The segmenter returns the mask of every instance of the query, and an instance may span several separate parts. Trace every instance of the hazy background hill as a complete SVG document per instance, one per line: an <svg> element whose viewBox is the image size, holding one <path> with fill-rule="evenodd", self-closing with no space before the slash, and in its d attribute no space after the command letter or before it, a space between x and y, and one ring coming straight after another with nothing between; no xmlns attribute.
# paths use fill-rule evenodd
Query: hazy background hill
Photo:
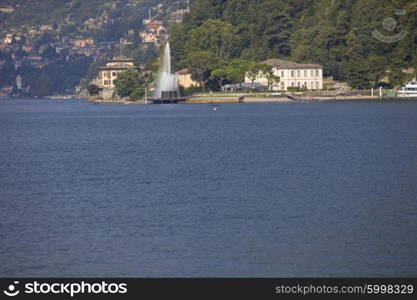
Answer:
<svg viewBox="0 0 417 300"><path fill-rule="evenodd" d="M170 0L29 0L1 0L0 7L13 7L14 13L0 13L0 33L3 34L12 31L24 33L33 28L38 28L43 25L52 25L54 33L64 36L72 37L79 36L91 36L99 40L111 40L124 36L129 29L140 29L142 25L141 20L148 16L148 9L158 4L163 4L171 6L175 6L176 1Z"/></svg>
<svg viewBox="0 0 417 300"><path fill-rule="evenodd" d="M222 59L241 58L260 61L269 58L289 59L299 62L310 62L319 63L324 66L326 76L332 76L336 79L346 81L355 88L368 88L377 84L398 85L416 74L405 74L402 69L417 68L417 2L409 0L263 0L193 0L191 4L191 14L185 22L175 27L171 36L174 59L177 68L185 67L185 59L192 52L198 50L209 50L213 47L202 40L210 39L210 30L213 35L219 35L204 22L210 19L225 21L223 28L229 28L227 39L218 41L223 45L229 44L222 53ZM389 37L407 30L407 37L395 43L382 42L372 36L372 30L377 30L383 35ZM393 30L386 30L383 25L384 20L391 17L395 21ZM396 10L404 10L404 15L396 14Z"/></svg>
<svg viewBox="0 0 417 300"><path fill-rule="evenodd" d="M0 40L12 34L14 38L13 44L4 44L0 49L0 96L3 88L8 90L2 94L11 93L10 88L16 89L16 79L18 75L22 77L24 86L30 88L24 93L33 96L41 96L54 94L73 93L76 86L80 84L85 86L96 74L96 68L104 63L107 58L121 53L134 58L140 65L155 58L158 54L158 50L151 44L144 45L140 40L139 32L144 29L143 19L147 18L150 10L152 15L162 18L177 7L184 7L186 0L29 0L0 0ZM74 45L72 41L92 37L96 46L89 54L86 48L71 49ZM120 52L120 45L121 39L126 43ZM97 55L97 50L102 52Z"/></svg>

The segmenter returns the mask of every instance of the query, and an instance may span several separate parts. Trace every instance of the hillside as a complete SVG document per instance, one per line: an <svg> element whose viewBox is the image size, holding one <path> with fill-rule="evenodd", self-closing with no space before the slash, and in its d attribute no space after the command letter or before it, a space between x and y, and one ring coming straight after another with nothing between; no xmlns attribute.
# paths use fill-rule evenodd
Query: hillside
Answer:
<svg viewBox="0 0 417 300"><path fill-rule="evenodd" d="M1 1L0 8L12 8L14 12L6 13L0 13L0 34L3 35L10 32L25 33L31 30L35 33L38 31L50 31L61 36L73 37L78 36L91 36L100 41L103 40L108 41L122 36L130 29L137 30L142 26L141 22L148 14L148 9L160 4L172 6L177 1L169 0L90 0L86 1L82 0L35 0L31 1L19 0L7 0ZM51 30L47 30L48 26L51 26Z"/></svg>
<svg viewBox="0 0 417 300"><path fill-rule="evenodd" d="M159 54L156 48L152 43L142 43L139 32L144 29L143 20L151 13L153 17L162 18L178 7L184 7L185 0L30 0L2 0L0 4L0 73L0 96L15 95L42 96L54 94L73 93L76 86L80 84L84 85L96 75L95 69L104 63L107 58L120 54L132 57L140 64L145 63ZM18 75L22 78L23 85L16 86Z"/></svg>
<svg viewBox="0 0 417 300"><path fill-rule="evenodd" d="M195 0L191 4L191 13L184 23L175 26L171 33L171 45L177 69L187 66L187 57L197 50L211 51L221 59L228 60L238 58L261 61L268 58L279 58L302 62L320 63L324 66L325 76L332 76L336 79L346 81L355 88L366 88L382 84L392 86L399 85L416 74L406 74L401 70L412 68L417 69L417 2L408 0L354 0L348 1L318 0ZM373 30L378 30L381 36L389 39L406 32L405 37L395 42L383 42L373 36ZM221 33L208 20L222 20ZM220 45L222 52L216 52L214 45Z"/></svg>

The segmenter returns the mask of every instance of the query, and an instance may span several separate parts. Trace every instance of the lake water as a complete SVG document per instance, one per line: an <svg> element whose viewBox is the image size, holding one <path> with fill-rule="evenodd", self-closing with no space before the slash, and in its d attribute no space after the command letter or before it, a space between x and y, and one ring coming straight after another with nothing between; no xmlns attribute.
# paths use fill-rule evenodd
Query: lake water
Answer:
<svg viewBox="0 0 417 300"><path fill-rule="evenodd" d="M417 276L417 101L380 101L244 104L222 104L215 112L210 105L139 105L93 104L76 100L0 100L0 276L49 276L215 277L398 276Z"/></svg>

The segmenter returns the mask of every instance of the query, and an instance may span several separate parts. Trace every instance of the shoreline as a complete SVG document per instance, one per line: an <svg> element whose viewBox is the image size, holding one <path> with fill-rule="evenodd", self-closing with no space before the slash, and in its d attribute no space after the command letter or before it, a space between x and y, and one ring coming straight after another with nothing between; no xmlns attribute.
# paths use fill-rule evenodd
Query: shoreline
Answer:
<svg viewBox="0 0 417 300"><path fill-rule="evenodd" d="M349 96L323 97L298 97L294 99L286 97L246 97L242 99L242 97L214 97L192 97L188 98L184 101L178 102L178 104L216 104L227 103L281 103L304 102L340 101L355 101L372 100L376 101L391 100L399 101L410 100L417 100L417 98L389 97L380 98L377 96ZM78 97L67 97L63 98L53 97L44 97L43 99L57 100L84 99L89 103L97 103L95 104L104 103L116 104L137 105L145 105L145 101L143 99L130 101L131 100L113 100L109 99L103 100L94 99L88 100L88 98ZM19 98L5 97L0 97L0 100L8 100L19 99ZM38 100L43 98L20 98L21 99L29 99ZM150 100L147 104L153 104Z"/></svg>
<svg viewBox="0 0 417 300"><path fill-rule="evenodd" d="M182 102L178 102L178 104L205 104L228 103L281 103L304 102L338 101L351 101L374 100L376 101L381 100L396 100L400 101L405 100L417 100L417 98L403 98L399 97L389 98L382 98L382 99L377 96L338 96L336 97L300 97L296 99L291 99L287 97L266 98L264 97L249 97L241 99L238 97L219 97L195 98L191 97L186 100ZM133 101L125 100L94 100L94 99L87 102L94 103L111 103L116 104L139 105L144 105L146 101L142 100L137 100Z"/></svg>

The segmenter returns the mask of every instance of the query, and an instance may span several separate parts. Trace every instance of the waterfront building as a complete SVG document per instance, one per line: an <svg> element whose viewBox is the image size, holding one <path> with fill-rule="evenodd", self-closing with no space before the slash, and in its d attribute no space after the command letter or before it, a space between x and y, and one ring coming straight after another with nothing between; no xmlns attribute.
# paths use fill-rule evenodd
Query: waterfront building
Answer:
<svg viewBox="0 0 417 300"><path fill-rule="evenodd" d="M193 80L191 74L188 69L183 69L176 72L176 73L178 80L178 85L183 87L184 88L188 88L194 86L196 87L199 86L199 83Z"/></svg>
<svg viewBox="0 0 417 300"><path fill-rule="evenodd" d="M101 88L114 88L115 86L114 84L118 74L128 69L133 69L131 68L137 69L135 62L131 59L126 57L117 57L107 62L105 66L98 68L98 86Z"/></svg>
<svg viewBox="0 0 417 300"><path fill-rule="evenodd" d="M272 66L273 73L280 78L279 82L272 85L272 89L286 91L291 87L295 87L304 88L310 90L319 90L323 89L323 67L318 64L303 64L277 59L269 59L262 62L264 64ZM268 81L265 75L260 71L254 82L256 82L268 86ZM245 76L245 82L251 82L251 79L247 76Z"/></svg>

